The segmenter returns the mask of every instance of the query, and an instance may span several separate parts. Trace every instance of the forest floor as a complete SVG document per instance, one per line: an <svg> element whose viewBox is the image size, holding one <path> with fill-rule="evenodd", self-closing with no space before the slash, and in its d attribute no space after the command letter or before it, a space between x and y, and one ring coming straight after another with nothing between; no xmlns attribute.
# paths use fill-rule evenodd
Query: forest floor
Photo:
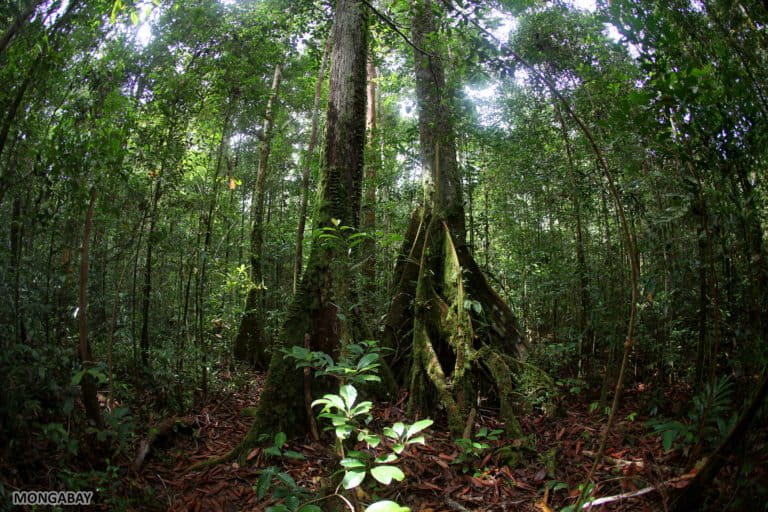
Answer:
<svg viewBox="0 0 768 512"><path fill-rule="evenodd" d="M426 445L409 445L399 464L407 476L404 481L378 490L378 498L391 499L416 511L553 511L574 503L579 486L593 463L604 415L590 410L590 404L570 400L557 414L531 413L520 418L526 438L522 440L486 440L489 448L461 462L461 454L439 418L429 430ZM188 471L193 464L227 453L248 431L252 418L242 413L257 404L262 377L255 375L250 389L212 398L195 416L188 417L192 433L175 433L154 447L141 471L130 478L127 492L135 498L153 488L157 510L188 511L235 511L262 510L278 502L268 494L260 501L254 488L264 467L274 466L288 474L302 487L317 490L337 468L329 438L315 443L308 438L289 442L287 448L304 454L305 460L268 456L260 447L249 453L245 465L232 462L193 472ZM610 435L606 455L598 466L594 481L598 482L595 497L614 496L653 486L654 490L640 496L621 499L590 510L663 511L670 492L685 486L693 473L679 450L665 454L659 437L650 434L644 418L634 414L643 398L643 386L626 391L618 423ZM395 402L377 404L373 421L381 426L405 419L406 396L402 395ZM504 459L504 445L519 447L522 441L530 447L526 450L513 450L523 455L523 461L511 468ZM475 432L484 425L490 431L500 426L491 411L482 411L477 417ZM364 492L360 497L363 502L371 500Z"/></svg>
<svg viewBox="0 0 768 512"><path fill-rule="evenodd" d="M508 439L496 435L481 436L501 427L493 410L481 409L475 420L474 440L487 446L465 454L447 432L445 419L438 417L427 431L426 443L409 445L397 463L407 477L386 487L372 485L370 476L356 493L360 503L389 498L415 511L436 512L498 511L549 512L561 510L576 501L579 487L592 466L606 416L591 403L585 390L558 395L548 415L538 409L520 416L524 439ZM228 462L199 471L189 471L194 464L228 453L248 432L264 379L262 374L245 374L230 388L206 399L195 413L173 421L149 421L144 431L165 430L153 444L139 472L129 469L135 455L132 447L122 460L112 460L112 483L105 487L85 484L85 489L96 489L96 510L225 512L261 511L280 502L272 492L280 486L278 479L261 500L256 489L263 469L272 466L291 476L298 485L313 491L330 487L339 467L328 432L319 443L308 438L289 441L282 449L302 453L303 459L269 456L269 442L247 454L246 463ZM687 485L702 454L687 453L683 445L666 453L660 436L647 425L648 417L638 413L657 403L664 404L663 416L682 417L689 406L690 389L653 389L639 384L627 388L603 457L595 474L595 497L606 498L647 490L643 495L621 498L589 509L597 511L664 511L672 492ZM757 483L768 483L768 429L759 429L738 462L733 461L721 470L712 490L718 498L717 510L743 510L744 500L731 501L735 495L753 495L751 501L760 500ZM0 462L0 484L9 489L54 489L57 471L50 466L58 459L48 443L38 443L26 459L12 468ZM371 425L374 429L411 419L406 417L407 394L403 393L394 401L376 403ZM68 462L69 470L88 475L83 458ZM738 473L748 463L752 467L749 479ZM162 424L178 426L163 430ZM751 510L762 510L759 502ZM509 459L517 453L518 461Z"/></svg>

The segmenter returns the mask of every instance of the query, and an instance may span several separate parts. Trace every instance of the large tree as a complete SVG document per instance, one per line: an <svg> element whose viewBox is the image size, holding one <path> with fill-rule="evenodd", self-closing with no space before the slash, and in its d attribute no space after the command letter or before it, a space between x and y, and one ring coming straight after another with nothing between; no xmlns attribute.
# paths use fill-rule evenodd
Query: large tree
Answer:
<svg viewBox="0 0 768 512"><path fill-rule="evenodd" d="M278 432L295 433L303 431L309 422L304 403L304 382L302 373L296 370L292 360L286 360L280 349L298 345L336 355L343 342L364 340L359 309L355 306L353 281L349 279L351 263L348 249L342 238L331 237L331 244L325 239L313 239L309 260L273 351L264 389L251 433L239 449L246 447L262 432ZM321 169L318 196L319 203L314 223L315 230L330 230L342 234L350 231L341 227L357 228L359 220L365 139L367 28L367 14L360 0L337 0L332 37L331 64L323 165Z"/></svg>
<svg viewBox="0 0 768 512"><path fill-rule="evenodd" d="M414 213L395 272L395 279L398 283L385 325L385 343L409 362L406 378L410 391L410 411L430 415L439 404L446 410L450 428L455 433L463 432L465 419L477 402L478 393L495 389L508 432L515 433L520 431L511 406L511 364L521 342L515 318L510 309L488 283L467 245L461 174L457 163L452 94L446 85L444 59L438 35L439 5L429 0L422 0L413 4L412 31L415 64L421 162L424 175L424 207Z"/></svg>

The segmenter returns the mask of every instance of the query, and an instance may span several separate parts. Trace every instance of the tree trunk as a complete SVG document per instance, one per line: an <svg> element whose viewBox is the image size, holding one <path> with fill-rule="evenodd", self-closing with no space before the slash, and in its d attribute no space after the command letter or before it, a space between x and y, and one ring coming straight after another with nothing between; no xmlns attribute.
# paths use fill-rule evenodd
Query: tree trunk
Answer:
<svg viewBox="0 0 768 512"><path fill-rule="evenodd" d="M367 137L365 175L365 194L363 205L362 231L372 236L365 238L361 246L364 259L363 268L363 302L366 314L370 318L375 318L376 290L376 246L373 234L376 223L376 176L380 163L378 147L377 116L376 98L377 94L377 71L370 57L367 66L367 102L366 121Z"/></svg>
<svg viewBox="0 0 768 512"><path fill-rule="evenodd" d="M578 292L580 305L579 310L579 330L578 361L579 377L583 372L584 340L589 340L593 338L592 326L589 320L589 312L591 308L589 293L589 277L586 260L582 222L582 218L580 197L581 191L578 185L583 180L574 163L571 146L566 125L559 108L555 102L555 112L560 128L565 147L569 173L569 179L575 218L576 253L579 288Z"/></svg>
<svg viewBox="0 0 768 512"><path fill-rule="evenodd" d="M517 436L521 432L513 411L511 397L511 357L519 350L520 337L514 315L487 282L466 243L463 197L457 159L450 95L446 91L443 63L438 44L435 11L430 1L422 0L414 6L412 37L416 49L415 55L421 160L424 171L425 209L413 215L403 252L394 271L400 283L390 307L385 328L385 344L397 348L405 345L403 335L411 335L410 369L407 376L410 393L409 409L413 413L427 415L435 413L438 405L446 409L450 430L459 436L465 429L464 422L481 390L495 389L508 433Z"/></svg>
<svg viewBox="0 0 768 512"><path fill-rule="evenodd" d="M306 336L310 349L338 355L342 341L360 341L366 337L360 330L364 326L359 309L351 306L356 303L347 245L341 241L327 243L319 239L313 241L309 261L282 328L276 349L272 353L268 374L255 420L249 435L229 456L235 456L254 444L259 434L281 431L291 434L306 432L309 420L304 405L304 379L302 373L296 370L293 361L285 359L279 348L304 347ZM337 0L332 37L331 70L325 141L324 161L320 175L319 206L314 228L339 233L341 238L349 232L338 227L358 228L365 140L365 120L367 33L367 11L360 0Z"/></svg>
<svg viewBox="0 0 768 512"><path fill-rule="evenodd" d="M202 348L201 381L202 396L207 396L208 386L208 349L206 342L204 320L204 307L202 299L205 295L207 264L212 255L211 248L214 216L218 203L219 178L224 159L230 122L231 110L238 99L235 94L230 99L230 105L227 110L222 126L221 138L217 152L214 174L211 184L210 200L206 214L203 220L205 234L203 244L202 257L199 265L200 271L198 275L199 305L199 329L200 344Z"/></svg>
<svg viewBox="0 0 768 512"><path fill-rule="evenodd" d="M261 148L258 165L254 195L252 200L253 216L253 224L251 236L251 280L253 284L247 295L246 305L234 347L234 357L262 369L266 369L269 363L268 354L268 343L264 336L263 309L263 296L265 290L262 259L265 194L265 185L269 162L273 132L275 107L281 79L282 64L278 63L275 67L269 100L266 107Z"/></svg>
<svg viewBox="0 0 768 512"><path fill-rule="evenodd" d="M88 337L88 307L87 294L89 263L89 250L94 208L96 197L96 189L92 188L90 194L90 199L83 231L79 284L79 309L78 313L79 335L79 355L84 373L80 382L83 401L88 419L94 423L99 429L103 428L103 422L97 398L97 382L95 377L88 372L92 365L92 357Z"/></svg>
<svg viewBox="0 0 768 512"><path fill-rule="evenodd" d="M149 320L151 300L152 280L152 261L155 238L155 232L157 217L157 211L158 205L162 192L162 175L157 177L152 196L149 218L149 227L147 237L147 243L144 281L142 297L142 324L140 340L140 344L141 362L144 369L149 369L150 336L149 331Z"/></svg>

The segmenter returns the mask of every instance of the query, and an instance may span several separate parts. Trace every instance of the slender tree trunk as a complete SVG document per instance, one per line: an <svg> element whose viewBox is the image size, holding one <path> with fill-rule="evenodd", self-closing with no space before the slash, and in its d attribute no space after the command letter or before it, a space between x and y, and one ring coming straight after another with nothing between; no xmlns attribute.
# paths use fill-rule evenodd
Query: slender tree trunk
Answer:
<svg viewBox="0 0 768 512"><path fill-rule="evenodd" d="M484 249L483 253L484 259L484 269L489 272L490 246L490 224L489 201L489 195L488 186L486 185L484 189L484 217L483 221L484 225Z"/></svg>
<svg viewBox="0 0 768 512"><path fill-rule="evenodd" d="M264 313L263 298L265 290L262 259L265 194L265 185L269 162L273 132L275 109L281 78L282 64L278 63L275 67L270 96L266 108L262 141L252 205L253 209L253 222L250 251L252 289L248 292L245 309L234 345L234 355L237 360L247 362L259 368L266 369L269 363L268 354L268 344L265 338L263 318Z"/></svg>
<svg viewBox="0 0 768 512"><path fill-rule="evenodd" d="M375 317L376 279L376 244L373 235L376 225L376 178L378 169L380 165L378 146L377 107L376 103L377 93L377 70L369 56L367 67L367 106L366 117L367 137L365 175L364 177L366 185L363 203L362 231L372 235L364 240L362 250L364 258L363 271L363 300L366 310L366 315L370 318Z"/></svg>
<svg viewBox="0 0 768 512"><path fill-rule="evenodd" d="M16 197L13 202L10 229L11 265L12 269L13 283L14 336L17 344L23 343L26 337L25 328L25 321L21 303L21 274L23 227L23 222L21 218L21 199Z"/></svg>
<svg viewBox="0 0 768 512"><path fill-rule="evenodd" d="M147 242L145 266L144 280L142 296L142 324L140 342L141 363L145 370L150 367L149 357L150 345L149 322L151 301L152 283L152 267L158 204L162 193L162 176L156 177L152 196L149 217L149 226L147 236Z"/></svg>
<svg viewBox="0 0 768 512"><path fill-rule="evenodd" d="M326 43L316 84L313 107L311 127L307 149L303 158L302 184L300 205L299 212L293 274L293 293L296 294L303 264L303 245L308 203L310 174L316 146L319 121L320 104L322 93L322 87L326 71L332 41L329 35Z"/></svg>
<svg viewBox="0 0 768 512"><path fill-rule="evenodd" d="M138 336L136 327L137 307L137 301L138 295L137 291L139 275L138 276L142 237L147 216L146 212L142 217L140 224L134 257L131 296L131 331L133 363L136 365L139 358L137 343Z"/></svg>
<svg viewBox="0 0 768 512"><path fill-rule="evenodd" d="M593 339L592 329L588 317L591 308L589 296L589 276L586 262L580 198L581 191L578 185L583 180L574 163L570 141L566 125L558 106L555 103L555 111L561 130L561 134L564 142L569 172L569 178L576 225L575 227L576 243L577 270L579 282L579 290L578 294L580 303L579 314L579 329L580 333L578 351L579 361L578 359L579 376L582 372L584 345L584 340Z"/></svg>
<svg viewBox="0 0 768 512"><path fill-rule="evenodd" d="M213 257L211 252L213 225L213 219L218 203L219 178L225 153L230 123L230 111L228 111L223 122L221 135L214 167L214 174L211 184L209 205L204 219L204 238L202 256L199 266L200 270L198 277L198 287L200 299L199 304L199 326L200 343L202 348L201 379L201 386L203 397L207 396L208 386L208 348L206 344L206 339L204 325L204 308L202 298L205 294L205 287L207 283L207 268L209 259ZM232 97L229 101L233 103L237 101L237 97ZM234 108L231 104L228 109Z"/></svg>
<svg viewBox="0 0 768 512"><path fill-rule="evenodd" d="M94 209L96 198L96 190L94 186L90 193L90 199L83 230L82 250L81 257L79 285L79 309L78 313L79 335L79 355L84 373L80 382L82 397L88 419L94 423L99 429L103 428L103 422L97 398L97 380L88 370L92 367L93 360L88 337L88 302L87 295L89 264L89 251Z"/></svg>

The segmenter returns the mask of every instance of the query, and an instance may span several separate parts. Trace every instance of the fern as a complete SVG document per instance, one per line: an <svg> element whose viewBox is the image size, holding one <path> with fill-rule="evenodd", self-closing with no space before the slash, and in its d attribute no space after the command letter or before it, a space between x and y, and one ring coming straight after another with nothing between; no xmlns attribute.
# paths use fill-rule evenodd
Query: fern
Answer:
<svg viewBox="0 0 768 512"><path fill-rule="evenodd" d="M703 442L714 443L726 435L735 423L736 415L731 413L734 387L733 382L728 375L715 380L713 384L707 383L702 390L692 398L693 406L687 416L689 421L673 421L662 419L651 419L647 424L655 433L661 435L663 448L668 452L677 444L687 447Z"/></svg>
<svg viewBox="0 0 768 512"><path fill-rule="evenodd" d="M693 424L699 425L699 440L705 440L713 443L726 434L735 421L735 416L729 414L731 409L734 385L732 379L728 376L724 376L717 379L712 383L707 383L701 392L693 397L693 410L688 414Z"/></svg>

